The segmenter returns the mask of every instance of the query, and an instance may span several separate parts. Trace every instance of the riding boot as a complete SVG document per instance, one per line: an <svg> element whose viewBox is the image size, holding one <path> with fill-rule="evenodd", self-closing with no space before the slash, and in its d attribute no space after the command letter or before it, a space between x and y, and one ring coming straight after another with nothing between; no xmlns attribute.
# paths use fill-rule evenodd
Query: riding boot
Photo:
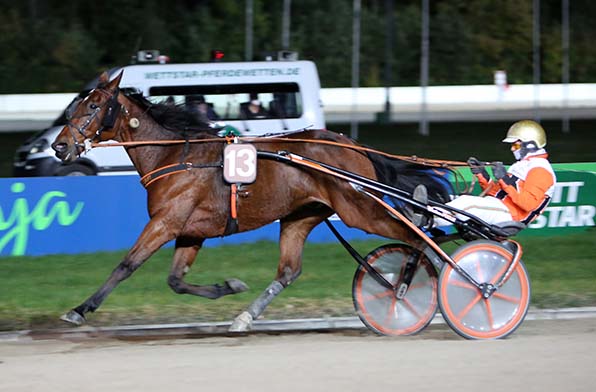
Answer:
<svg viewBox="0 0 596 392"><path fill-rule="evenodd" d="M410 220L418 227L422 227L429 226L430 220L429 216L426 215L423 210L417 209L409 205L404 206L404 211ZM414 190L412 197L413 200L421 204L426 205L428 204L428 195L426 187L422 184L419 184Z"/></svg>
<svg viewBox="0 0 596 392"><path fill-rule="evenodd" d="M418 184L415 188L413 192L413 199L418 202L422 204L427 205L428 203L428 193L426 187L422 184Z"/></svg>

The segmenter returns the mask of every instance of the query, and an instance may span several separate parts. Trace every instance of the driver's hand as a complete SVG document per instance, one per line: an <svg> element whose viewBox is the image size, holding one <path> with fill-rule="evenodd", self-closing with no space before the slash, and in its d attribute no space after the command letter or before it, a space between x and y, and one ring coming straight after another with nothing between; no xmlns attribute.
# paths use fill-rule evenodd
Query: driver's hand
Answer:
<svg viewBox="0 0 596 392"><path fill-rule="evenodd" d="M469 165L471 172L475 175L481 175L488 181L490 178L484 166L478 159L474 157L470 157L467 161L468 166Z"/></svg>
<svg viewBox="0 0 596 392"><path fill-rule="evenodd" d="M507 176L507 172L502 162L495 162L491 165L493 165L493 174L496 179L499 180Z"/></svg>

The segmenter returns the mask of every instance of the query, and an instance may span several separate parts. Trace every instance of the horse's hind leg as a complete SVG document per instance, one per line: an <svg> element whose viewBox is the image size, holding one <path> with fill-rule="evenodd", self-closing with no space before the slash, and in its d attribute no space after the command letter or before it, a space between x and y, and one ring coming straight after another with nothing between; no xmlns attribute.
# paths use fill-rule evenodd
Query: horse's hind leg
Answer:
<svg viewBox="0 0 596 392"><path fill-rule="evenodd" d="M223 285L218 284L208 285L194 285L184 282L183 278L191 267L204 240L199 238L180 237L176 239L174 259L170 273L168 277L168 283L174 292L181 294L190 294L205 297L211 299L215 299L225 295L239 293L247 290L248 286L243 282L237 279L227 279Z"/></svg>
<svg viewBox="0 0 596 392"><path fill-rule="evenodd" d="M61 317L62 320L76 325L85 323L85 314L96 310L115 287L122 281L127 278L137 269L156 251L164 244L175 237L167 228L160 219L153 218L147 225L133 247L128 253L124 259L113 271L105 283L92 295L84 302Z"/></svg>
<svg viewBox="0 0 596 392"><path fill-rule="evenodd" d="M280 260L278 266L278 270L275 279L249 307L242 313L236 317L229 330L231 332L243 332L249 330L253 320L259 316L277 295L300 275L302 264L302 253L305 240L312 229L325 219L326 216L310 216L306 218L294 217L288 217L281 220L280 247Z"/></svg>

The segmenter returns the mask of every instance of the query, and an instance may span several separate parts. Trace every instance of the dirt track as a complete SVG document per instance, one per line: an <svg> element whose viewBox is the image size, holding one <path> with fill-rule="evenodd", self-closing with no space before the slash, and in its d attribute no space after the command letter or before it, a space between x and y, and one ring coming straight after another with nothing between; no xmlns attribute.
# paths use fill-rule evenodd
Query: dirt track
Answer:
<svg viewBox="0 0 596 392"><path fill-rule="evenodd" d="M148 341L90 340L80 341L0 341L0 391L164 391L169 392L186 390L201 391L213 388L217 391L379 391L384 390L405 391L596 391L596 318L570 321L527 321L510 339L498 341L465 341L443 326L432 327L415 337L385 338L366 333L330 334L321 333L270 335Z"/></svg>

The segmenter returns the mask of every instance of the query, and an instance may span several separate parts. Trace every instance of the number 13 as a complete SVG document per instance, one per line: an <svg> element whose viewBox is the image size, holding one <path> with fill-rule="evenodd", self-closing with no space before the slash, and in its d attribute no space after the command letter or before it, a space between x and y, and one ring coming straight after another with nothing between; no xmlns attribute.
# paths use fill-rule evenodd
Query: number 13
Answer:
<svg viewBox="0 0 596 392"><path fill-rule="evenodd" d="M250 144L230 144L225 147L224 152L224 179L229 183L251 183L255 181L256 177L256 169L257 155L256 148Z"/></svg>

